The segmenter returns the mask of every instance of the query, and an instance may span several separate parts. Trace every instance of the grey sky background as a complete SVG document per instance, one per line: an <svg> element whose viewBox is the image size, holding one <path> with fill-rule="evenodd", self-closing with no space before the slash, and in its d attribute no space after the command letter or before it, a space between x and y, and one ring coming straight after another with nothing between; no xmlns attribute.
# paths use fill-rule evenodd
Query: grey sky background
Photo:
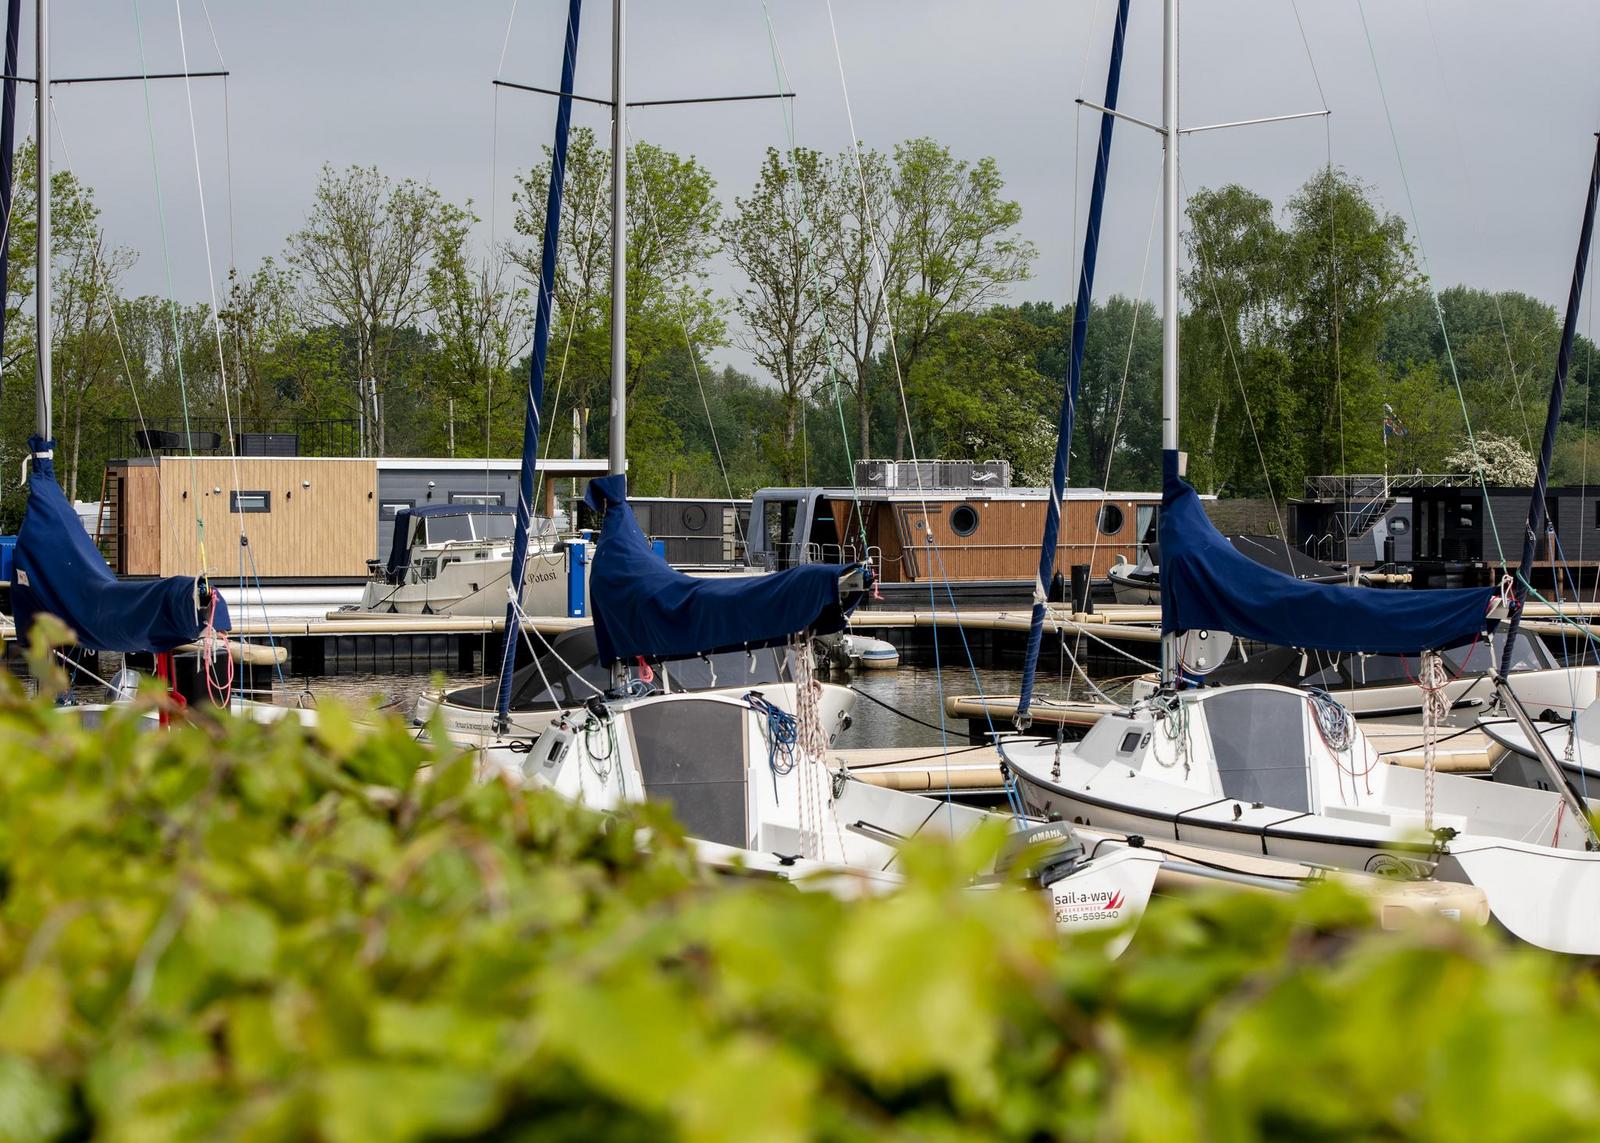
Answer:
<svg viewBox="0 0 1600 1143"><path fill-rule="evenodd" d="M1356 0L1299 0L1308 53L1288 0L1189 0L1182 12L1183 121L1187 125L1312 110L1327 102L1332 118L1195 135L1182 148L1187 189L1237 181L1281 203L1328 158L1370 184L1385 207L1413 222L1401 162L1420 226L1421 249L1436 283L1518 289L1557 303L1565 297L1600 104L1600 4L1563 0L1515 6L1492 0L1365 0L1366 16L1401 150L1397 160ZM474 200L483 240L510 237L512 180L550 139L554 100L490 88L505 41L504 79L555 86L566 5L562 0L519 0L507 40L511 0L210 1L210 16L230 77L226 110L220 81L194 81L191 91L216 280L224 279L231 252L244 272L274 254L303 217L321 164L375 164L393 176L426 179L455 201ZM928 134L968 159L993 154L1024 212L1023 231L1040 247L1033 278L1014 297L1070 300L1097 117L1073 107L1074 97L1101 98L1115 0L833 0L855 132L870 147ZM111 239L140 253L127 287L165 294L167 263L180 301L207 297L206 261L184 84L166 81L145 94L140 83L56 88L56 156L94 186ZM774 91L777 82L761 0L629 0L629 94L632 99ZM141 38L150 71L178 70L181 60L176 4L149 0L59 0L53 7L52 65L57 76L139 71ZM631 134L699 157L716 177L725 205L748 190L766 146L787 144L782 111L771 103L635 110ZM1159 139L1126 123L1118 126L1097 293L1158 293L1159 235L1141 277L1160 174ZM768 0L778 45L793 81L796 142L831 152L847 147L851 131L823 0ZM1160 119L1160 0L1133 0L1121 105L1131 115ZM580 45L579 92L609 94L610 5L588 0ZM219 56L199 0L181 0L190 68L216 68ZM606 131L604 109L579 106L574 121ZM152 136L165 214L165 248L152 163ZM23 72L31 74L32 26L25 27ZM736 347L712 357L748 368Z"/></svg>

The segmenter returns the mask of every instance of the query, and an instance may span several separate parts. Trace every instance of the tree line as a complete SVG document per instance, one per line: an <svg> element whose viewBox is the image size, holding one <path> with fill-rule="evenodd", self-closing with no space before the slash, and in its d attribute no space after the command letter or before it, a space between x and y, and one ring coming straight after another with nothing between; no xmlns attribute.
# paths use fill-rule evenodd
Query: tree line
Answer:
<svg viewBox="0 0 1600 1143"><path fill-rule="evenodd" d="M994 159L967 160L925 137L882 151L769 150L749 187L726 202L700 161L642 141L629 150L626 372L631 483L640 494L743 495L770 483L849 483L853 460L872 455L1007 458L1019 482L1047 482L1070 337L1072 306L1008 300L1038 258ZM107 236L91 188L65 171L52 175L57 462L70 495L96 499L105 460L127 444L108 430L119 420L303 420L360 424L360 447L378 455L512 456L518 447L549 159L517 178L511 239L486 251L476 239L473 203L453 204L430 185L366 167L323 168L302 226L255 269L230 270L218 308L125 290L137 254ZM1219 495L1298 495L1306 477L1327 472L1438 471L1464 443L1466 418L1483 438L1536 446L1561 326L1553 306L1519 293L1455 286L1435 296L1421 277L1406 226L1347 172L1322 169L1282 206L1238 185L1198 190L1186 205L1181 422L1193 480ZM552 453L604 454L610 367L610 154L591 130L576 130L569 151L543 424ZM1159 477L1160 317L1149 302L1113 295L1093 305L1070 469L1073 484L1151 488ZM0 464L15 472L32 422L35 152L19 152L0 402ZM1557 481L1587 478L1593 344L1580 337L1557 456ZM16 522L21 494L11 482L0 493L0 523ZM713 361L735 345L757 366L756 376Z"/></svg>

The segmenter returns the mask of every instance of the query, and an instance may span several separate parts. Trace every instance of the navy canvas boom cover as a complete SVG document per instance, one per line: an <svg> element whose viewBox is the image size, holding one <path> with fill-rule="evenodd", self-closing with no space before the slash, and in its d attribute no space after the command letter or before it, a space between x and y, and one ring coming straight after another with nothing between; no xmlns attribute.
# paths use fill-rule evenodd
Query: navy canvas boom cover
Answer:
<svg viewBox="0 0 1600 1143"><path fill-rule="evenodd" d="M841 602L838 582L854 565L810 564L767 575L697 578L677 571L656 553L638 525L626 497L626 477L614 476L591 480L584 501L604 519L591 568L589 584L597 646L602 664L642 657L654 660L785 644L792 635L808 629L819 634L838 632L864 593L853 593Z"/></svg>
<svg viewBox="0 0 1600 1143"><path fill-rule="evenodd" d="M1411 654L1468 643L1486 628L1486 616L1495 593L1493 588L1403 591L1314 583L1265 567L1236 550L1212 525L1195 490L1177 475L1175 453L1164 457L1164 487L1159 532L1161 550L1160 579L1163 632L1170 633L1207 629L1274 644L1323 651Z"/></svg>
<svg viewBox="0 0 1600 1143"><path fill-rule="evenodd" d="M201 638L205 619L196 612L196 580L192 577L172 577L147 581L119 581L106 563L56 480L51 458L34 455L29 486L30 490L16 546L12 593L16 630L26 640L36 614L54 614L76 632L81 646L98 651L161 653ZM229 630L227 606L218 594L215 614L216 630ZM31 442L37 454L44 447L36 438Z"/></svg>

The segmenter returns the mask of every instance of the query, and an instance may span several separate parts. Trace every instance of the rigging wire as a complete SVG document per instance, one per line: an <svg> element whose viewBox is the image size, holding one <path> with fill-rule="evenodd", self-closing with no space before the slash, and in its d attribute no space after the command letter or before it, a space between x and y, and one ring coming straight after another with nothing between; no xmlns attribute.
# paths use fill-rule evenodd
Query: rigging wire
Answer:
<svg viewBox="0 0 1600 1143"><path fill-rule="evenodd" d="M200 507L198 468L194 448L178 311L154 123L148 67L146 63L142 17L138 0L132 2L145 114L167 291L167 299L173 344L173 359L178 379L190 473L190 482L195 502L193 507L201 572L207 571L208 560L205 542L205 522Z"/></svg>
<svg viewBox="0 0 1600 1143"><path fill-rule="evenodd" d="M952 613L968 655L969 664L981 696L982 686L966 638L947 573L931 525L932 516L927 499L898 349L898 338L891 306L888 302L889 281L887 257L879 242L878 222L873 216L839 38L831 0L824 0L847 119L850 129L850 152L853 158L862 200L862 213L875 258L872 263L878 273L880 290L885 296L884 320L902 416L906 427L906 439L917 481L918 498L922 509L921 527L924 544L938 564L952 605ZM937 698L942 723L945 717L945 700L938 642L934 639ZM938 610L933 581L929 578L931 613L936 617ZM947 755L945 766L947 804L953 802ZM948 753L948 736L943 744Z"/></svg>
<svg viewBox="0 0 1600 1143"><path fill-rule="evenodd" d="M1325 167L1329 195L1328 212L1329 262L1329 300L1332 323L1332 349L1335 389L1335 403L1340 445L1339 473L1341 477L1347 475L1345 413L1342 383L1341 320L1336 212L1337 197L1335 191L1331 123L1331 112L1299 7L1299 0L1291 0L1291 7L1321 108L1326 160ZM1344 488L1344 500L1348 511L1348 488ZM1286 549L1289 539L1284 536Z"/></svg>
<svg viewBox="0 0 1600 1143"><path fill-rule="evenodd" d="M1438 81L1445 96L1446 118L1463 176L1461 184L1469 196L1474 184L1454 109L1457 105L1451 83L1449 70L1445 68L1442 54L1431 12L1432 0L1424 0L1422 7L1428 29ZM1538 449L1528 416L1523 390L1531 369L1519 373L1503 312L1500 290L1490 293L1505 352L1512 383L1512 399L1522 422L1524 437L1530 451L1537 455Z"/></svg>
<svg viewBox="0 0 1600 1143"><path fill-rule="evenodd" d="M691 369L704 413L716 460L729 500L735 499L707 397L699 364L699 355L692 337L686 300L680 294L676 299L676 311ZM646 180L641 169L640 177L637 181L640 188L644 215L654 231L658 244L665 245L665 236ZM631 128L624 119L625 130L631 149L637 153L639 144L633 135ZM738 515L735 511L735 528L739 543L743 544L744 538ZM617 220L613 220L613 226L620 224Z"/></svg>
<svg viewBox="0 0 1600 1143"><path fill-rule="evenodd" d="M234 424L219 309L197 129L182 12L182 0L174 0L186 103L205 258L210 307L229 446L230 463L235 493L243 489L235 441ZM238 517L241 550L249 544L245 513L239 512ZM240 592L245 590L242 554L240 564ZM193 449L193 441L186 442ZM265 611L264 595L261 603Z"/></svg>
<svg viewBox="0 0 1600 1143"><path fill-rule="evenodd" d="M1452 381L1457 396L1470 446L1478 463L1474 469L1486 505L1489 501L1487 481L1471 423L1445 318L1428 260L1419 219L1397 131L1387 98L1386 90L1366 14L1363 0L1356 0L1363 31L1402 182L1423 271L1440 329ZM1494 512L1487 512L1501 566L1507 563Z"/></svg>
<svg viewBox="0 0 1600 1143"><path fill-rule="evenodd" d="M235 243L233 168L231 157L231 102L226 63L209 9L207 0L200 0L203 16L218 60L219 68L223 73L224 150L230 270L235 270L237 266Z"/></svg>
<svg viewBox="0 0 1600 1143"><path fill-rule="evenodd" d="M855 526L860 538L862 560L870 562L871 552L859 486L856 482L854 460L851 450L851 434L846 422L843 393L840 381L842 371L836 354L838 342L829 322L828 307L822 304L822 272L816 256L814 239L816 227L802 188L797 179L794 190L799 211L804 222L810 283L822 328L826 359L826 371L839 420L846 471L850 484ZM769 48L778 89L788 91L796 90L781 49L768 0L761 0L768 36ZM778 100L791 156L798 148L794 108L788 100ZM845 529L840 529L841 546Z"/></svg>
<svg viewBox="0 0 1600 1143"><path fill-rule="evenodd" d="M151 442L148 425L116 314L116 307L114 299L108 310L110 324L125 379L128 385L140 427L145 432L146 450L156 462L154 468L158 492L162 489L159 452ZM52 95L49 110L54 126L54 141L61 151L65 168L69 175L76 176L65 131L55 100ZM167 523L176 546L182 540L175 518Z"/></svg>
<svg viewBox="0 0 1600 1143"><path fill-rule="evenodd" d="M1279 531L1287 547L1288 535L1260 440L1256 422L1235 351L1233 333L1223 306L1217 281L1218 276L1207 252L1205 238L1201 228L1191 228L1201 269L1208 277L1227 353L1241 398ZM1187 185L1184 181L1184 196L1188 197Z"/></svg>

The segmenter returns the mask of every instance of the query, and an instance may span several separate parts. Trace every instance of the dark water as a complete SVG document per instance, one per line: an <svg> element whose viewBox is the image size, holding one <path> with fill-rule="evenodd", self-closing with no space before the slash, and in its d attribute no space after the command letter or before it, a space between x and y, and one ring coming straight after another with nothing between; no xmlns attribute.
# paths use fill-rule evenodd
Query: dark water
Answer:
<svg viewBox="0 0 1600 1143"><path fill-rule="evenodd" d="M947 667L942 673L926 667L905 667L892 671L862 671L849 675L825 676L829 682L847 684L860 691L853 714L853 725L835 742L838 747L921 746L939 747L946 739L953 744L965 744L968 734L966 719L942 719L945 698L956 695L1016 695L1021 685L1020 671ZM397 709L409 713L418 697L432 685L426 676L369 674L329 676L312 680L312 689L317 695L336 696L354 703L396 704ZM1065 682L1053 675L1039 678L1039 695L1066 696ZM447 675L446 685L476 685L487 680L479 675ZM1085 697L1081 683L1073 693L1075 697Z"/></svg>
<svg viewBox="0 0 1600 1143"><path fill-rule="evenodd" d="M967 743L967 720L944 717L944 700L957 695L1015 696L1021 687L1021 673L1015 670L977 669L947 665L941 673L929 667L905 667L890 671L863 671L823 676L829 682L848 685L859 691L851 725L835 743L843 748L959 745ZM418 698L434 685L434 679L422 674L368 674L328 675L307 680L291 676L278 690L296 694L307 686L315 697L335 697L358 706L376 705L409 717ZM1036 689L1039 696L1068 697L1067 681L1056 673L1041 671ZM81 679L76 692L81 701L105 701L105 690L91 680ZM480 674L442 676L447 687L482 684L488 680ZM115 656L102 656L102 672L109 679L120 665ZM1080 681L1071 692L1071 697L1089 697Z"/></svg>

